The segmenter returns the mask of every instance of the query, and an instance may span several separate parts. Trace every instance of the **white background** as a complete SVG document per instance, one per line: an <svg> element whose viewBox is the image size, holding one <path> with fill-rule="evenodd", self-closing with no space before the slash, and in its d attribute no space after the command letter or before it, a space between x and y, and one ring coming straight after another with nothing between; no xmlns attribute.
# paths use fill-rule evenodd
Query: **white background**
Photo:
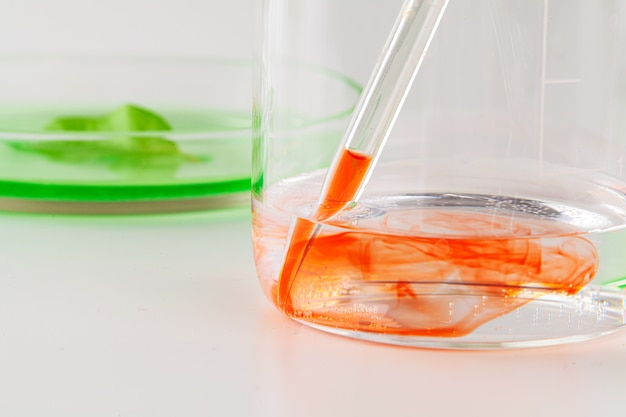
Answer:
<svg viewBox="0 0 626 417"><path fill-rule="evenodd" d="M218 55L244 57L252 55L253 24L255 0L104 0L21 0L17 1L3 1L0 5L0 52L25 53L29 52L70 53L138 53L143 54Z"/></svg>
<svg viewBox="0 0 626 417"><path fill-rule="evenodd" d="M541 349L500 352L458 352L406 349L352 341L305 328L280 316L264 298L256 281L250 241L250 221L247 209L230 212L163 216L104 218L0 214L0 416L151 416L467 416L623 415L626 389L626 332L575 345ZM246 55L251 53L253 0L145 0L69 1L4 1L0 7L0 52L105 52Z"/></svg>

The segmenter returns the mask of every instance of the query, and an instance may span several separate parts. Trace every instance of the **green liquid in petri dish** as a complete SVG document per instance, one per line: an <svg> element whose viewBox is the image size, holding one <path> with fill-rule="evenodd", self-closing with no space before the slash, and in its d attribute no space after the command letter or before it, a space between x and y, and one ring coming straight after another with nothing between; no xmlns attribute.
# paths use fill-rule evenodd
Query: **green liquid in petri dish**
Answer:
<svg viewBox="0 0 626 417"><path fill-rule="evenodd" d="M161 108L156 111L135 105L124 105L105 109L95 108L79 112L61 108L40 108L0 110L0 199L23 199L74 202L126 202L208 198L249 191L250 185L250 131L251 119L249 113L214 109L175 109Z"/></svg>

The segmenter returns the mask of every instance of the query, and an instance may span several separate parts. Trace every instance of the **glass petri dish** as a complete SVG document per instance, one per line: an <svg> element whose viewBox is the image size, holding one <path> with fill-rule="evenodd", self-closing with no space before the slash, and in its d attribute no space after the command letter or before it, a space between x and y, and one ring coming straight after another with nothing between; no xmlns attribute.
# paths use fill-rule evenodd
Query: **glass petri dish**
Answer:
<svg viewBox="0 0 626 417"><path fill-rule="evenodd" d="M154 213L219 209L248 205L250 201L252 98L252 66L248 61L216 58L109 56L0 56L0 210L35 212L102 214ZM58 118L97 118L128 105L139 106L165 119L170 126L168 130L90 131L50 131L49 126ZM298 64L297 82L312 83L330 92L338 91L352 97L348 102L305 117L294 107L291 127L323 125L334 119L346 120L361 89L355 82L333 71ZM146 146L127 150L129 140Z"/></svg>
<svg viewBox="0 0 626 417"><path fill-rule="evenodd" d="M81 214L111 214L156 213L218 209L249 205L250 200L252 97L252 66L248 61L215 58L111 56L2 56L0 60L0 210ZM90 131L51 131L48 126L60 117L98 118L127 105L139 106L165 119L169 125L168 130ZM325 91L339 91L352 97L348 104L325 109L311 116L303 117L294 109L293 126L317 126L334 119L345 120L362 88L355 82L339 74L321 68L299 65L297 82L320 84ZM129 140L146 145L129 150L126 146Z"/></svg>
<svg viewBox="0 0 626 417"><path fill-rule="evenodd" d="M38 56L0 56L0 210L70 213L136 213L182 211L240 206L248 203L251 109L249 104L251 69L248 63L234 60L193 58ZM48 126L60 117L94 118L101 117L127 105L139 106L165 119L169 125L167 129L147 131L51 131ZM128 148L129 140L143 146Z"/></svg>

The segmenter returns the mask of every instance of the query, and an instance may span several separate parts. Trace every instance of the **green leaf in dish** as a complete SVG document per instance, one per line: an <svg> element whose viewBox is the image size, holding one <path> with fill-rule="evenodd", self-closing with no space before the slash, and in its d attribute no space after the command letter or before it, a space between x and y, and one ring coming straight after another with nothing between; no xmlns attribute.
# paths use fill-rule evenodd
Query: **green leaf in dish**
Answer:
<svg viewBox="0 0 626 417"><path fill-rule="evenodd" d="M51 131L99 131L99 118L78 117L60 117L55 119L44 128L44 130Z"/></svg>
<svg viewBox="0 0 626 417"><path fill-rule="evenodd" d="M103 117L99 119L99 131L125 132L138 131L168 131L172 130L171 126L164 118L157 114L144 108L134 105L129 104L116 109Z"/></svg>
<svg viewBox="0 0 626 417"><path fill-rule="evenodd" d="M62 141L49 144L63 146L74 145L78 142L85 144L91 143L94 150L103 150L107 149L146 155L156 154L165 155L174 155L179 154L178 146L173 142L159 137L131 136L132 132L160 132L172 130L168 122L161 116L153 112L135 105L125 105L99 118L89 117L60 117L55 119L43 128L47 131L72 132L112 132L129 133L125 135L115 135L111 139L99 141Z"/></svg>
<svg viewBox="0 0 626 417"><path fill-rule="evenodd" d="M199 159L182 153L175 142L158 136L159 132L172 131L171 126L163 117L147 109L131 104L126 104L101 117L87 116L67 116L57 117L44 127L45 132L105 132L118 133L105 140L51 140L35 142L11 142L10 144L15 150L37 153L57 162L106 164L112 171L120 172L124 177L133 176L145 177L173 174L183 162L195 162ZM155 136L135 136L135 132L154 132Z"/></svg>

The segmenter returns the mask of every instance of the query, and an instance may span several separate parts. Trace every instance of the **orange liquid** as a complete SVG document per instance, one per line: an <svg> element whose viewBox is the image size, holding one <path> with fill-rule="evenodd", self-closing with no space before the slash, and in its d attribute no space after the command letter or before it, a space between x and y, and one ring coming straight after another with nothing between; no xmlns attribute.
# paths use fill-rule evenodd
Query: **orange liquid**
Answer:
<svg viewBox="0 0 626 417"><path fill-rule="evenodd" d="M343 208L354 198L371 162L371 158L351 150L346 149L343 153L332 176L332 180L322 203L314 216L317 221L322 221L331 217ZM292 234L291 243L287 249L287 252L279 281L278 296L278 305L286 314L293 314L290 291L293 283L310 246L315 239L315 233L316 223L300 218L296 221Z"/></svg>
<svg viewBox="0 0 626 417"><path fill-rule="evenodd" d="M511 311L540 296L552 293L575 294L592 280L598 268L598 255L592 243L556 222L549 226L530 217L518 219L447 208L416 209L409 221L413 226L404 234L331 228L316 229L316 223L301 218L296 221L278 283L273 295L276 304L288 315L317 324L349 330L412 336L456 337L468 334L481 325ZM344 208L353 197L371 161L361 155L347 151L343 157L325 200L315 217L319 221L328 219ZM443 236L459 235L471 230L507 230L504 236L467 238L420 237L419 230L425 227L434 228ZM542 229L548 237L536 236L530 231ZM263 218L259 218L259 231L266 225Z"/></svg>

